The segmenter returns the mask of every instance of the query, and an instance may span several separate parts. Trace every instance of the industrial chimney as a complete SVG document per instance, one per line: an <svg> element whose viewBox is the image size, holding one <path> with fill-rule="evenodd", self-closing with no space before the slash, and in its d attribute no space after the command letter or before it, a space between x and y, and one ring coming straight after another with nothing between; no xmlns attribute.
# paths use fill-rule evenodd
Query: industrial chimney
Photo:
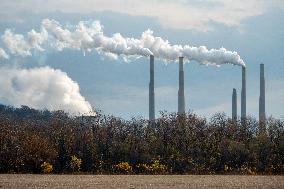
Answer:
<svg viewBox="0 0 284 189"><path fill-rule="evenodd" d="M264 126L265 124L266 119L265 110L265 85L264 68L264 64L260 64L260 88L259 105L259 122L263 124Z"/></svg>
<svg viewBox="0 0 284 189"><path fill-rule="evenodd" d="M184 87L184 78L183 61L183 57L179 57L179 82L178 99L178 114L184 114L185 112L185 104Z"/></svg>
<svg viewBox="0 0 284 189"><path fill-rule="evenodd" d="M233 89L232 98L232 120L236 121L237 119L237 93L235 88Z"/></svg>
<svg viewBox="0 0 284 189"><path fill-rule="evenodd" d="M242 66L242 82L241 97L241 119L243 122L246 118L246 67Z"/></svg>
<svg viewBox="0 0 284 189"><path fill-rule="evenodd" d="M149 119L150 121L154 121L155 119L155 100L154 83L154 56L152 55L150 55L150 74L149 91Z"/></svg>

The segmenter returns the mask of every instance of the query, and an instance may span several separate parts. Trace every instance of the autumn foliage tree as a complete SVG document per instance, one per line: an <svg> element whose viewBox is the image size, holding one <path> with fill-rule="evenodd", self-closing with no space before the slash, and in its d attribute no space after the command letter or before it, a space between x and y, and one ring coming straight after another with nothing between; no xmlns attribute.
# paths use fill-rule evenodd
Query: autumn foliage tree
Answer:
<svg viewBox="0 0 284 189"><path fill-rule="evenodd" d="M16 108L0 105L0 173L43 173L43 164L52 166L53 173L63 173L76 171L92 173L151 174L213 174L217 173L260 174L284 174L284 119L267 118L266 128L259 129L259 124L256 119L249 117L244 121L239 120L233 121L222 113L217 113L210 119L206 119L189 112L183 115L178 115L174 113L161 112L160 116L154 123L144 119L137 119L125 120L117 117L104 115L98 111L97 116L86 116L72 117L61 111L52 112L46 111L39 111L26 107ZM79 168L73 164L75 156L80 162Z"/></svg>

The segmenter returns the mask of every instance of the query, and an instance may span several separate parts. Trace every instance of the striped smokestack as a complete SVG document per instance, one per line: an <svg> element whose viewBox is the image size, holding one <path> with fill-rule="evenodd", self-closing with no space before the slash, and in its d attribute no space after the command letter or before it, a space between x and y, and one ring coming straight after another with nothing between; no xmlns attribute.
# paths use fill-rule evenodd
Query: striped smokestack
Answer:
<svg viewBox="0 0 284 189"><path fill-rule="evenodd" d="M265 111L265 85L264 68L264 64L260 64L260 88L259 105L259 122L264 125L265 125L266 118Z"/></svg>
<svg viewBox="0 0 284 189"><path fill-rule="evenodd" d="M178 99L178 114L184 114L185 112L185 104L184 87L184 78L183 61L183 57L179 57L179 82Z"/></svg>
<svg viewBox="0 0 284 189"><path fill-rule="evenodd" d="M237 93L235 88L233 89L232 98L232 120L236 121L237 119Z"/></svg>
<svg viewBox="0 0 284 189"><path fill-rule="evenodd" d="M155 101L154 84L154 56L152 55L150 55L150 74L149 91L149 119L150 121L154 121L155 119Z"/></svg>

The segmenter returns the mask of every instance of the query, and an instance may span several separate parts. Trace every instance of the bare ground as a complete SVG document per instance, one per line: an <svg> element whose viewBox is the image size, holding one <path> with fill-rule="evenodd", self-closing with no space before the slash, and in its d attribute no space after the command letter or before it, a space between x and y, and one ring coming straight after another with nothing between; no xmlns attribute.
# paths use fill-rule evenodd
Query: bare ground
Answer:
<svg viewBox="0 0 284 189"><path fill-rule="evenodd" d="M251 176L229 175L43 175L21 174L0 174L0 189L26 189L37 188L60 189L69 189L74 188L87 189L91 188L98 189L170 189L174 188L181 189L201 189L205 188L216 189L225 189L229 188L238 189L243 189L247 188L252 189L284 189L284 176Z"/></svg>

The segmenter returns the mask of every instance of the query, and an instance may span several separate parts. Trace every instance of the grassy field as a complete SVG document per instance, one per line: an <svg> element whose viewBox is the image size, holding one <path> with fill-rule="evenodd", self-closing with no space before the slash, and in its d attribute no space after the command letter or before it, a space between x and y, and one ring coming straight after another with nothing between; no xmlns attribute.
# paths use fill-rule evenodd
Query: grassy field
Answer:
<svg viewBox="0 0 284 189"><path fill-rule="evenodd" d="M237 189L241 188L258 189L277 189L275 188L284 189L284 176L248 176L222 175L42 175L20 174L2 174L0 177L0 188L16 189L37 188L63 189L76 188L89 189L87 188L102 189L155 189L169 189L173 188L182 189L204 189L202 188L219 189L232 188Z"/></svg>

